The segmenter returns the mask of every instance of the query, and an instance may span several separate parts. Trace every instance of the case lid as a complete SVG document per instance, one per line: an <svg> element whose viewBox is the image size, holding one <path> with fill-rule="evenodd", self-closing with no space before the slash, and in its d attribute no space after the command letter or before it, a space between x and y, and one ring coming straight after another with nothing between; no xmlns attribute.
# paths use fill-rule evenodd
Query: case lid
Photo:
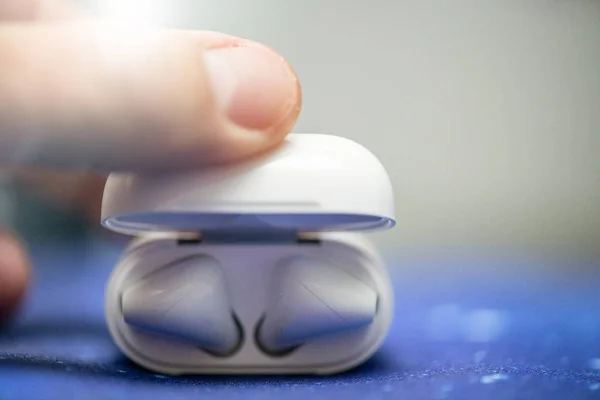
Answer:
<svg viewBox="0 0 600 400"><path fill-rule="evenodd" d="M263 157L232 166L168 175L110 174L105 188L102 207L102 225L114 231L136 235L146 232L179 232L277 230L306 232L378 229L392 228L395 224L393 190L387 173L375 156L357 143L337 136L317 134L291 134L279 149Z"/></svg>

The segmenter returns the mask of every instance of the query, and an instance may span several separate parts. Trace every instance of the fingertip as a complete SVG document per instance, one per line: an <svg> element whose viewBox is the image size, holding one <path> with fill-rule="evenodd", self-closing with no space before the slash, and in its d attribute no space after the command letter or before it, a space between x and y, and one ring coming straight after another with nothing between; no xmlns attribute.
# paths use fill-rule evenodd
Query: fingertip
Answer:
<svg viewBox="0 0 600 400"><path fill-rule="evenodd" d="M5 233L0 233L0 325L8 322L14 315L24 296L30 278L29 265L29 260L23 247L16 239Z"/></svg>
<svg viewBox="0 0 600 400"><path fill-rule="evenodd" d="M224 134L229 152L238 157L257 155L281 144L296 122L302 106L302 92L297 73L283 56L268 46L246 40L242 40L234 46L225 46L207 51L204 58L210 88L217 106L231 124ZM232 160L225 153L221 153L224 159Z"/></svg>

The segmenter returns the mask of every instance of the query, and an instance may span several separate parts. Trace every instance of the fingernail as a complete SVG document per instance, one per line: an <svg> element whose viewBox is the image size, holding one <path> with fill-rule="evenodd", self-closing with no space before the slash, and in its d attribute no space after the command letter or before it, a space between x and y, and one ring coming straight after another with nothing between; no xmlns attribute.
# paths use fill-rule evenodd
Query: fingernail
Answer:
<svg viewBox="0 0 600 400"><path fill-rule="evenodd" d="M249 46L233 47L211 50L205 54L206 67L217 104L220 108L232 122L246 129L261 130L266 130L276 125L285 119L298 104L298 84L296 76L286 61L275 52L261 46Z"/></svg>

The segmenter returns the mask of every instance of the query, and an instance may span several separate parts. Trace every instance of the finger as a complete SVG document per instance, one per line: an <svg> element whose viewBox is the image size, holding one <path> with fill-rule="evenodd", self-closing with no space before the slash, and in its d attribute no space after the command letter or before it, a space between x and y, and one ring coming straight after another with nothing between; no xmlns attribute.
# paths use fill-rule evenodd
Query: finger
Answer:
<svg viewBox="0 0 600 400"><path fill-rule="evenodd" d="M282 57L266 46L220 34L160 30L128 32L98 24L71 24L63 26L15 26L0 28L0 163L32 164L61 167L93 168L103 170L176 168L228 162L259 154L279 144L295 123L301 107L301 92L295 72Z"/></svg>
<svg viewBox="0 0 600 400"><path fill-rule="evenodd" d="M15 238L4 232L0 234L0 325L9 321L14 314L25 293L28 282L30 278L29 262L26 253L21 245Z"/></svg>
<svg viewBox="0 0 600 400"><path fill-rule="evenodd" d="M82 15L81 11L67 0L0 0L0 21L32 21L36 20L49 21L55 21L72 19L80 17Z"/></svg>

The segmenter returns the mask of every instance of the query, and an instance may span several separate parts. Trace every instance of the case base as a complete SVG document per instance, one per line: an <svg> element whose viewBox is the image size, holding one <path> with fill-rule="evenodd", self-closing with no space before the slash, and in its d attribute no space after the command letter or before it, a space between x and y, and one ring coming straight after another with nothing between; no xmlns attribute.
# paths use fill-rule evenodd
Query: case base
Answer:
<svg viewBox="0 0 600 400"><path fill-rule="evenodd" d="M172 237L151 237L135 240L126 251L109 280L106 295L106 318L111 335L118 346L131 360L148 369L165 374L331 374L345 371L361 364L379 348L387 334L393 313L393 295L388 275L377 252L361 234L344 232L319 235L319 240L302 242L260 243L229 243L180 241ZM229 308L214 307L214 312L221 314L207 319L211 321L232 316L239 331L239 341L227 354L214 354L197 343L179 340L131 325L123 314L123 294L169 264L177 275L176 261L197 257L209 257L219 264L222 275L222 293L216 294L228 300ZM164 310L177 306L180 313L188 313L190 320L180 315L167 324L173 330L176 324L194 328L194 320L211 309L211 298L195 296L185 305L175 302ZM296 283L304 285L311 295L294 289ZM272 345L278 341L290 345L275 351ZM162 278L152 294L160 294ZM192 301L201 302L197 315ZM219 323L209 322L213 329L219 328ZM263 335L262 328L271 330Z"/></svg>

